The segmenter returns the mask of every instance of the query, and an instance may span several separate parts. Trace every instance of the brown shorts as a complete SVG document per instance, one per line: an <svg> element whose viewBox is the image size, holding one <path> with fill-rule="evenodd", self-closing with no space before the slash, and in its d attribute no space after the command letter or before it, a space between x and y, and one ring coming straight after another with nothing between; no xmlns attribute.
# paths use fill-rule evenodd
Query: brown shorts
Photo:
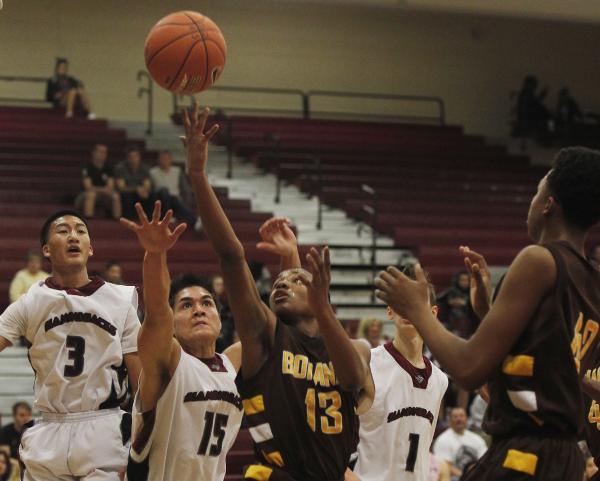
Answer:
<svg viewBox="0 0 600 481"><path fill-rule="evenodd" d="M584 464L582 456L576 441L556 438L547 438L527 436L521 436L499 440L493 443L487 453L460 479L467 481L581 481L583 476Z"/></svg>

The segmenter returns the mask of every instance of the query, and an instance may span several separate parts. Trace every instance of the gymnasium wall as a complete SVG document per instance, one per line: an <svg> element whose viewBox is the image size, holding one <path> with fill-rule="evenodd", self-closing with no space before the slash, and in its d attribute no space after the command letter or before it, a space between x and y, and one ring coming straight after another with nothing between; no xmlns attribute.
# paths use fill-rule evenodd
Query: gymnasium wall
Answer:
<svg viewBox="0 0 600 481"><path fill-rule="evenodd" d="M448 122L465 124L468 132L502 137L508 133L509 92L518 88L524 75L534 72L551 87L551 105L556 89L567 84L584 106L600 108L600 91L597 87L600 57L595 46L600 44L600 29L592 25L559 23L494 17L481 17L396 10L280 2L273 0L208 0L195 2L180 0L5 0L0 16L0 54L2 74L50 75L55 57L60 55L70 58L72 73L84 81L94 101L99 116L120 120L145 120L145 102L137 98L136 71L143 67L143 43L148 30L164 14L181 9L194 9L206 13L220 25L228 41L229 59L220 84L360 91L406 94L439 95L446 100ZM156 120L166 120L171 108L170 95L156 90ZM244 100L212 94L205 97L209 103L239 104ZM0 97L23 89L0 82ZM286 99L253 99L269 106L287 105Z"/></svg>

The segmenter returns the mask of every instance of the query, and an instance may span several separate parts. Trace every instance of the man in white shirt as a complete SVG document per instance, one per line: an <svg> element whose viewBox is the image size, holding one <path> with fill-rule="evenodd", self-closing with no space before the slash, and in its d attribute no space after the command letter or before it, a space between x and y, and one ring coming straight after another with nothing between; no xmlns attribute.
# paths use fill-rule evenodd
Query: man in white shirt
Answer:
<svg viewBox="0 0 600 481"><path fill-rule="evenodd" d="M158 165L150 169L150 173L152 180L155 193L161 202L163 216L169 209L173 210L174 215L178 220L185 221L188 225L193 226L196 231L201 230L201 223L200 218L195 216L185 202L184 199L189 191L189 187L182 169L178 166L173 165L172 153L168 150L164 150L159 153L158 161Z"/></svg>
<svg viewBox="0 0 600 481"><path fill-rule="evenodd" d="M28 292L8 307L0 317L0 351L13 344L23 335L29 347L28 358L36 374L34 388L35 408L42 413L42 421L25 431L21 439L20 459L25 466L24 479L28 481L64 480L93 481L117 481L127 462L128 442L125 428L128 417L118 408L127 396L127 373L132 386L136 388L140 367L137 355L137 334L140 326L137 314L137 295L134 287L110 284L97 277L88 278L87 260L93 253L87 222L75 211L59 211L50 216L43 225L40 236L43 255L51 262L52 274L47 280L35 283Z"/></svg>
<svg viewBox="0 0 600 481"><path fill-rule="evenodd" d="M447 461L451 466L451 472L453 479L460 477L465 466L470 463L478 460L487 450L486 444L482 437L475 433L466 429L468 418L465 410L460 407L456 407L451 410L450 417L450 426L447 430L440 434L434 443L433 448L434 454Z"/></svg>

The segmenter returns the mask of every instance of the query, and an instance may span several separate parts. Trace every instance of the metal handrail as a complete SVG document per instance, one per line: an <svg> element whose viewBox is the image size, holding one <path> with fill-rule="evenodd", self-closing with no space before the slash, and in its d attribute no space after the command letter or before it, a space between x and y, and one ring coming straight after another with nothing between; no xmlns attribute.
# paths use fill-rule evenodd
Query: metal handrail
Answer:
<svg viewBox="0 0 600 481"><path fill-rule="evenodd" d="M310 90L306 95L308 104L306 109L311 116L313 113L311 99L315 97L357 98L364 99L389 100L396 101L413 101L423 103L432 103L436 105L438 109L438 116L431 118L436 120L440 125L445 125L445 103L441 97L433 96L407 95L385 94L358 92L350 92L319 90ZM340 115L348 115L352 113L339 112ZM383 117L393 117L390 115L380 115ZM414 117L427 119L430 117ZM359 112L355 114L363 114Z"/></svg>
<svg viewBox="0 0 600 481"><path fill-rule="evenodd" d="M371 268L373 281L375 280L377 273L377 259L376 255L377 249L377 230L376 230L378 214L378 196L376 190L368 184L361 184L361 192L369 196L371 200L371 205L365 203L362 207L363 212L365 212L370 215L371 223ZM372 302L375 302L375 295L373 291L372 296Z"/></svg>
<svg viewBox="0 0 600 481"><path fill-rule="evenodd" d="M136 77L138 82L142 81L142 79L146 79L147 83L146 87L138 87L137 97L140 98L144 95L147 95L148 99L147 106L147 123L146 134L150 136L153 134L153 87L154 83L151 78L147 71L143 70L139 70Z"/></svg>
<svg viewBox="0 0 600 481"><path fill-rule="evenodd" d="M257 87L231 86L215 85L209 90L224 92L249 93L275 95L285 95L298 96L300 99L300 107L298 111L304 118L308 118L309 114L308 109L309 104L307 95L304 91L297 89L279 88ZM295 112L288 109L261 109L263 108L250 109L246 107L228 107L216 105L210 107L224 111L266 111L273 113L281 112L290 113ZM173 94L173 111L174 115L178 114L181 108L179 101L181 98L188 97L193 100L194 95L185 95Z"/></svg>
<svg viewBox="0 0 600 481"><path fill-rule="evenodd" d="M0 77L0 81L13 82L21 82L42 83L46 83L48 79L46 77L28 76L18 76L2 75ZM21 102L27 103L46 104L50 103L44 98L23 98L5 97L1 97L0 101Z"/></svg>

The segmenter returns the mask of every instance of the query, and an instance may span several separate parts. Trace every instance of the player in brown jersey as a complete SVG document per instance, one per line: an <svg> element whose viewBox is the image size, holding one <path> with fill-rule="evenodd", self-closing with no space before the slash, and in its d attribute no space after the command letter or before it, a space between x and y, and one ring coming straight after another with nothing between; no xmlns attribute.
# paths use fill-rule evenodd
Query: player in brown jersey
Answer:
<svg viewBox="0 0 600 481"><path fill-rule="evenodd" d="M243 248L210 186L205 169L206 157L200 149L207 148L202 139L215 133L215 125L204 134L208 108L200 116L196 105L191 118L183 111L186 134L183 140L187 150L187 167L204 230L218 255L231 309L242 348L242 364L238 385L259 462L246 470L245 479L277 481L341 481L355 446L356 426L355 406L357 394L370 380L368 365L369 349L362 343L353 344L336 318L329 301L329 254L326 248L320 252L313 248L307 257L310 273L301 268L284 271L276 278L270 298L271 310L262 302L247 264Z"/></svg>
<svg viewBox="0 0 600 481"><path fill-rule="evenodd" d="M600 153L589 149L574 147L560 150L553 167L541 181L530 206L527 222L529 234L535 243L521 251L511 265L493 303L478 329L469 340L462 340L450 333L433 317L427 306L427 283L422 275L414 282L392 267L381 273L376 283L379 297L412 321L435 356L454 379L465 388L473 389L488 381L491 401L483 425L493 438L490 449L464 479L469 480L509 480L580 481L584 465L576 442L583 429L583 403L580 379L591 363L590 350L596 345L600 318L600 273L584 256L584 245L589 229L600 220Z"/></svg>

